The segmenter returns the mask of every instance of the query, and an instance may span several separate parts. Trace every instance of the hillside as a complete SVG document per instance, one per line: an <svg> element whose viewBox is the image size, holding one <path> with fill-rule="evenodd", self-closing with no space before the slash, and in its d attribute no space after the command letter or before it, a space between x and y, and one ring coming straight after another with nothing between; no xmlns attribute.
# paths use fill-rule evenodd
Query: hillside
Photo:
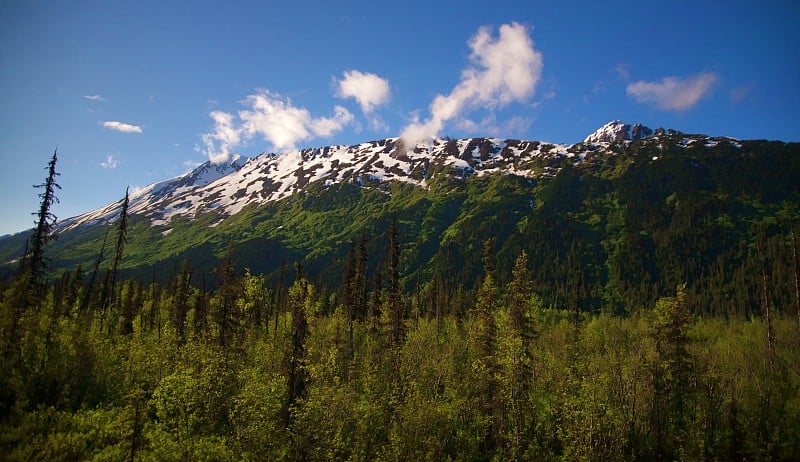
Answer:
<svg viewBox="0 0 800 462"><path fill-rule="evenodd" d="M798 460L800 419L800 302L798 248L800 155L797 144L688 135L613 123L595 134L615 140L559 146L527 141L445 140L409 151L393 140L202 166L188 174L148 187L130 200L129 242L122 253L113 204L61 223L51 255L50 281L29 262L24 273L0 285L0 460L466 460ZM257 183L278 185L276 189L236 196ZM105 270L115 255L122 255L123 274ZM1 241L5 249L22 245L24 234Z"/></svg>
<svg viewBox="0 0 800 462"><path fill-rule="evenodd" d="M579 304L586 310L628 311L649 305L685 282L697 309L747 313L756 308L756 241L761 234L775 274L788 273L787 239L800 214L800 154L797 144L717 138L624 124L615 120L576 145L557 145L534 141L488 139L436 140L407 150L397 138L349 146L337 146L237 160L222 166L204 165L186 175L151 186L132 196L129 241L122 267L124 272L137 278L167 280L185 259L196 273L212 274L227 246L232 244L236 265L274 280L282 264L300 260L316 281L337 285L350 241L365 233L370 272L374 272L386 251L385 230L392 218L398 218L401 243L401 276L407 288L427 288L433 280L450 288L473 288L481 274L480 251L483 240L494 238L500 282L510 279L512 263L523 248L529 253L535 291L552 305ZM58 239L49 252L54 268L90 267L98 255L104 235L118 215L119 203L60 222ZM0 259L13 261L22 248L25 234L0 240ZM782 287L775 287L775 300L788 300L790 292Z"/></svg>

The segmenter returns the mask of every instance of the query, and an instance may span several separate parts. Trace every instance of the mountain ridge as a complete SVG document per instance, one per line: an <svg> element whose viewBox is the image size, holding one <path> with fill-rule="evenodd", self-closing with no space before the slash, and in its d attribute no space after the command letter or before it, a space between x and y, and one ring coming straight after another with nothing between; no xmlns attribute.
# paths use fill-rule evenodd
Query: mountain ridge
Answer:
<svg viewBox="0 0 800 462"><path fill-rule="evenodd" d="M285 155L264 154L222 169L183 175L182 180L157 183L143 197L154 197L151 206L129 216L128 240L120 269L127 277L163 283L174 275L182 261L214 284L214 272L230 248L239 272L247 269L276 283L283 263L302 262L304 271L331 287L338 283L350 241L365 234L370 275L382 270L388 225L396 219L400 237L402 282L407 288L443 284L449 287L475 287L482 274L481 247L488 238L496 243L498 282L507 282L517 255L525 249L534 278L534 290L552 306L573 306L571 285L584 281L583 309L621 309L625 306L647 307L682 283L692 292L712 286L715 299L696 299L696 306L713 306L720 312L735 298L735 312L748 313L751 292L729 293L731 285L750 291L739 279L758 272L755 241L764 234L770 254L778 255L785 226L800 222L800 144L674 133L636 140L561 145L495 138L443 139L409 149L394 139L298 151ZM54 278L65 271L108 266L106 238L119 218L119 202L92 215L85 225L62 230L48 251ZM27 234L0 239L0 277L13 277Z"/></svg>
<svg viewBox="0 0 800 462"><path fill-rule="evenodd" d="M682 134L678 131L670 128L662 128L652 129L639 123L633 124L628 124L616 119L607 123L586 137L583 142L588 143L628 141L632 141L666 135Z"/></svg>
<svg viewBox="0 0 800 462"><path fill-rule="evenodd" d="M280 154L264 153L252 158L238 157L221 164L204 163L195 169L177 177L147 186L131 195L130 214L147 216L153 226L167 226L173 218L192 218L202 213L213 211L219 215L212 227L252 204L260 205L285 198L301 191L309 184L322 181L327 185L344 182L353 182L363 187L390 181L399 181L425 188L430 178L443 172L458 177L496 173L513 174L531 178L551 176L557 172L559 163L553 160L564 158L579 162L589 156L608 151L611 143L680 134L677 130L660 128L654 130L640 124L625 124L615 119L592 133L582 143L558 144L541 141L491 138L435 138L408 148L399 137L364 142L356 145L336 145L284 152ZM62 221L55 228L60 232L83 226L116 220L121 200ZM704 135L686 140L705 138L720 141Z"/></svg>

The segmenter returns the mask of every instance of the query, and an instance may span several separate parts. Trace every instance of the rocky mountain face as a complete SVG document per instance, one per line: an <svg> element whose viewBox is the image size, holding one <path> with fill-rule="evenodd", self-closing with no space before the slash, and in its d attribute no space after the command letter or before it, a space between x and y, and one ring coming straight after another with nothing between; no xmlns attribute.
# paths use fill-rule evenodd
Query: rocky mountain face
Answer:
<svg viewBox="0 0 800 462"><path fill-rule="evenodd" d="M613 120L586 137L583 143L596 143L609 142L630 141L665 135L672 135L681 133L673 129L658 128L654 129L638 124L627 124L617 120Z"/></svg>
<svg viewBox="0 0 800 462"><path fill-rule="evenodd" d="M489 138L451 139L434 139L427 143L406 147L398 137L367 142L351 146L332 146L288 152L280 154L265 153L253 158L240 157L223 164L204 163L189 173L144 188L131 195L130 214L147 217L155 226L167 226L173 218L192 218L200 214L212 212L219 216L214 225L248 207L280 200L302 191L308 185L320 183L326 186L350 182L365 188L394 180L425 188L434 175L445 174L460 178L498 173L534 178L551 176L557 172L563 160L576 163L610 152L609 143L677 134L675 130L661 128L654 130L639 124L632 125L613 120L590 135L581 143L571 145L522 140ZM118 202L59 223L58 231L65 231L81 226L116 220L120 206Z"/></svg>

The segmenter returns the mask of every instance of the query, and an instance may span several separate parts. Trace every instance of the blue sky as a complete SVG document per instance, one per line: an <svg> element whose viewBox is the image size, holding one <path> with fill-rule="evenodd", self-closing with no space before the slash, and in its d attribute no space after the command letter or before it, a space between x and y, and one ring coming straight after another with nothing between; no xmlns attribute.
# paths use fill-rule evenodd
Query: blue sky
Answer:
<svg viewBox="0 0 800 462"><path fill-rule="evenodd" d="M61 192L53 211L62 220L121 198L127 185L135 188L181 174L204 160L335 144L350 144L393 136L491 136L573 143L612 119L673 128L689 133L800 141L800 7L793 1L616 1L472 1L334 2L24 1L0 1L0 235L31 228L38 201L32 185L43 181L50 154L58 147Z"/></svg>

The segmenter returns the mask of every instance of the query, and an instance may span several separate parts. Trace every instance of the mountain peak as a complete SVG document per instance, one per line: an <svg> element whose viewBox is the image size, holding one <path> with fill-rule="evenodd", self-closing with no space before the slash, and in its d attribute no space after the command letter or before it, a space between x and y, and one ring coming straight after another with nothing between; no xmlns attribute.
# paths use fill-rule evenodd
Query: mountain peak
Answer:
<svg viewBox="0 0 800 462"><path fill-rule="evenodd" d="M652 129L641 124L627 124L619 120L612 120L601 127L584 139L584 143L589 143L612 142L628 140L636 140L663 135L669 135L681 133L673 129L668 129L662 128Z"/></svg>

